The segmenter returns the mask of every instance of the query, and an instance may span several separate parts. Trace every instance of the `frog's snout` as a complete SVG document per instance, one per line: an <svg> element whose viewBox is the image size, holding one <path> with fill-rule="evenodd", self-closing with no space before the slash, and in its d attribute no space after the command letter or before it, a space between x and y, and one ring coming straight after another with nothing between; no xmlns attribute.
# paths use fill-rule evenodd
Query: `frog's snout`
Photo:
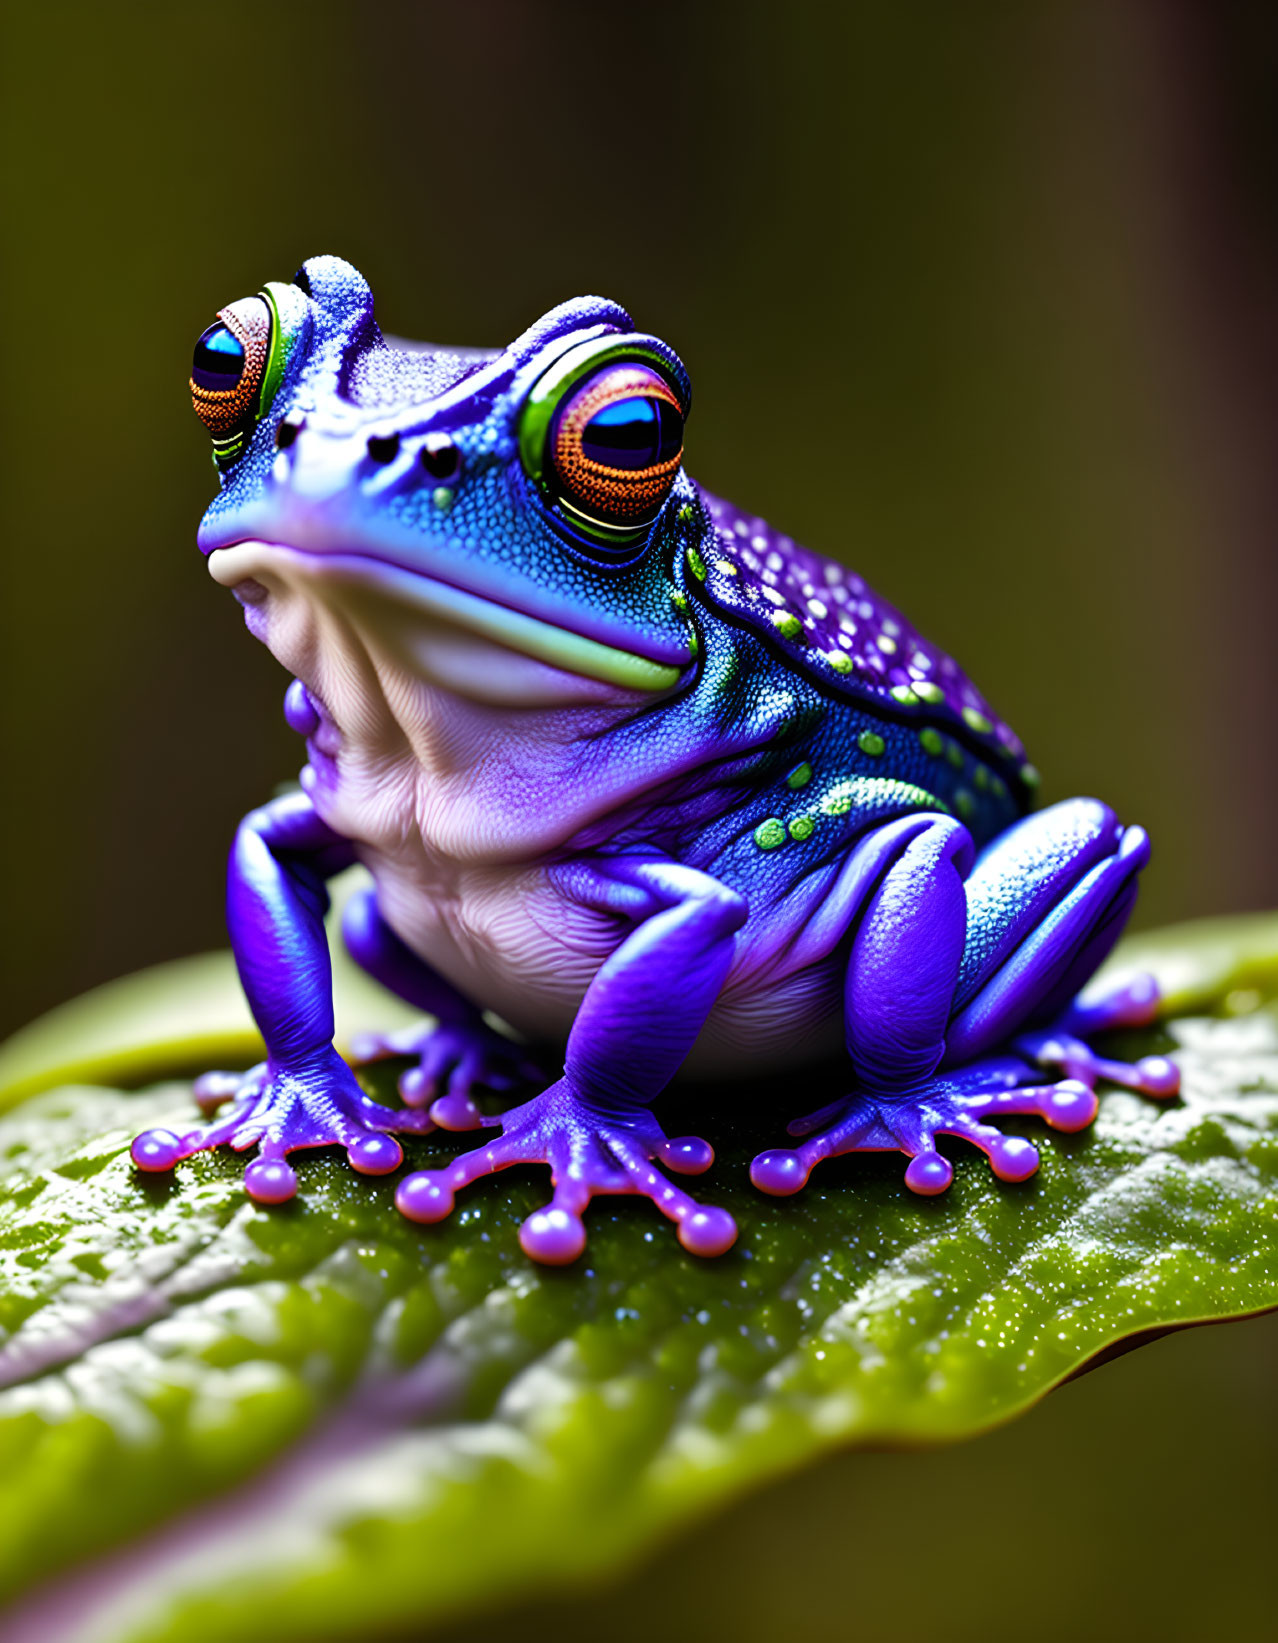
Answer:
<svg viewBox="0 0 1278 1643"><path fill-rule="evenodd" d="M270 474L273 487L309 504L328 502L352 489L363 476L364 469L374 472L387 466L387 450L393 446L391 461L397 453L398 438L357 429L333 429L318 425L295 413L282 421L276 429L276 454Z"/></svg>

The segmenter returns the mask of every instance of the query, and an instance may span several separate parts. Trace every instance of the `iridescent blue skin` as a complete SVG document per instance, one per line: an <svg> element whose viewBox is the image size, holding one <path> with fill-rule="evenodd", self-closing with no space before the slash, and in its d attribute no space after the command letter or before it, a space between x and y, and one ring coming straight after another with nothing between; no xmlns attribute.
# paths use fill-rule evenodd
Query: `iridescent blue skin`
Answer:
<svg viewBox="0 0 1278 1643"><path fill-rule="evenodd" d="M818 1160L857 1150L901 1150L915 1192L943 1192L953 1173L935 1138L955 1134L983 1148L1000 1178L1019 1182L1038 1167L1036 1147L986 1120L1033 1113L1063 1131L1090 1124L1099 1076L1158 1097L1176 1092L1176 1068L1157 1056L1132 1066L1101 1060L1085 1042L1096 1029L1149 1020L1158 996L1147 978L1096 1004L1076 999L1123 929L1149 849L1145 834L1090 798L1028 814L1034 777L1017 742L960 671L855 576L703 492L680 467L657 517L628 550L610 553L586 538L520 449L530 396L583 340L633 337L629 316L597 298L563 304L499 355L388 345L375 326L367 283L337 258L317 258L274 297L284 349L278 382L199 531L211 573L243 603L249 627L293 673L285 713L308 747L301 791L249 814L237 833L227 881L230 940L268 1058L248 1075L209 1074L196 1088L213 1121L182 1136L152 1130L133 1143L138 1167L161 1171L204 1147L258 1147L245 1186L261 1203L287 1200L298 1186L288 1153L337 1143L358 1171L382 1175L403 1163L395 1132L488 1127L488 1144L399 1182L399 1210L423 1223L447 1216L459 1187L514 1163L548 1163L555 1194L520 1232L530 1257L563 1264L585 1248L584 1208L600 1192L647 1195L694 1254L721 1254L737 1235L726 1211L697 1203L666 1176L709 1169L713 1151L699 1138L667 1139L649 1109L679 1069L718 1081L727 1102L737 1077L846 1057L847 1096L789 1127L800 1145L759 1155L751 1177L764 1193L796 1193ZM372 1103L334 1048L326 880L359 860L375 886L347 909L344 937L359 963L438 1024L357 1046L359 1058L407 1053L402 1110ZM546 1080L546 1064L563 1072L500 1118L482 1117L473 1092ZM650 338L646 348L687 404L687 382L674 355ZM528 1049L484 1023L489 1006L521 1033Z"/></svg>

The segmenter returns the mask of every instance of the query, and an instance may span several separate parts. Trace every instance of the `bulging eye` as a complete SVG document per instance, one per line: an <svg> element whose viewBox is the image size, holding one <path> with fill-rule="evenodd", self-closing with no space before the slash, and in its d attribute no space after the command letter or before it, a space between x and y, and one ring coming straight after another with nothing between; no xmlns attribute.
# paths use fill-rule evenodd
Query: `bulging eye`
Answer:
<svg viewBox="0 0 1278 1643"><path fill-rule="evenodd" d="M213 438L216 459L223 468L238 456L261 409L261 388L266 377L273 332L273 310L263 298L251 297L225 307L195 343L190 382L193 406Z"/></svg>
<svg viewBox="0 0 1278 1643"><path fill-rule="evenodd" d="M660 339L636 333L588 338L552 360L529 390L520 414L518 435L521 464L573 538L618 554L642 541L673 490L682 458L683 432L691 401L691 385L679 358Z"/></svg>
<svg viewBox="0 0 1278 1643"><path fill-rule="evenodd" d="M560 402L550 426L546 450L548 474L561 501L574 513L602 528L632 532L652 522L671 491L682 454L684 415L678 396L662 375L644 364L617 363L605 367L581 383Z"/></svg>

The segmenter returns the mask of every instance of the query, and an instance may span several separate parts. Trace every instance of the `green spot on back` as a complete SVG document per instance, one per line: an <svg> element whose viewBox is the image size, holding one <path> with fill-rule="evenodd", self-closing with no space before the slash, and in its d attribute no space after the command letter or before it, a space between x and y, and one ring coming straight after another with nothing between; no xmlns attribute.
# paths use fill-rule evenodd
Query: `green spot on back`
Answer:
<svg viewBox="0 0 1278 1643"><path fill-rule="evenodd" d="M872 731L863 731L858 737L858 745L861 751L870 757L879 757L884 753L886 744L883 737Z"/></svg>
<svg viewBox="0 0 1278 1643"><path fill-rule="evenodd" d="M944 692L935 682L927 680L915 681L912 687L915 694L923 701L934 705L942 703L944 699Z"/></svg>
<svg viewBox="0 0 1278 1643"><path fill-rule="evenodd" d="M700 581L705 581L707 573L705 564L698 550L690 545L686 551L686 561L689 569L695 578Z"/></svg>
<svg viewBox="0 0 1278 1643"><path fill-rule="evenodd" d="M905 685L898 685L891 688L890 694L898 702L904 705L917 705L919 699L912 687Z"/></svg>
<svg viewBox="0 0 1278 1643"><path fill-rule="evenodd" d="M1032 764L1027 763L1021 767L1020 774L1022 780L1027 786L1037 787L1041 780L1039 772Z"/></svg>
<svg viewBox="0 0 1278 1643"><path fill-rule="evenodd" d="M805 761L793 769L786 777L786 784L792 790L798 790L804 787L811 781L813 773L812 766Z"/></svg>
<svg viewBox="0 0 1278 1643"><path fill-rule="evenodd" d="M815 825L814 819L810 816L804 815L793 818L790 822L788 830L791 838L797 841L804 841L812 835Z"/></svg>
<svg viewBox="0 0 1278 1643"><path fill-rule="evenodd" d="M919 741L926 752L933 757L940 756L944 748L943 739L938 731L931 727L926 727L919 732Z"/></svg>
<svg viewBox="0 0 1278 1643"><path fill-rule="evenodd" d="M833 650L826 653L826 658L835 671L841 674L846 674L852 671L853 663L850 657L842 651Z"/></svg>
<svg viewBox="0 0 1278 1643"><path fill-rule="evenodd" d="M794 640L801 636L802 626L798 618L791 613L785 611L777 610L772 613L771 620L773 625L784 638Z"/></svg>
<svg viewBox="0 0 1278 1643"><path fill-rule="evenodd" d="M771 817L755 828L753 835L754 841L759 848L766 851L776 849L786 841L787 831L780 818Z"/></svg>
<svg viewBox="0 0 1278 1643"><path fill-rule="evenodd" d="M966 724L973 730L981 734L988 734L992 729L991 721L977 710L970 707L965 707L962 712L962 716Z"/></svg>
<svg viewBox="0 0 1278 1643"><path fill-rule="evenodd" d="M671 601L674 607L682 613L687 611L688 605L686 597L681 590L676 589L671 592Z"/></svg>
<svg viewBox="0 0 1278 1643"><path fill-rule="evenodd" d="M963 751L957 743L949 742L946 747L946 757L948 761L955 769L963 768L964 758Z"/></svg>
<svg viewBox="0 0 1278 1643"><path fill-rule="evenodd" d="M976 810L976 802L972 794L967 789L961 788L955 793L954 803L959 815L965 820L971 819Z"/></svg>

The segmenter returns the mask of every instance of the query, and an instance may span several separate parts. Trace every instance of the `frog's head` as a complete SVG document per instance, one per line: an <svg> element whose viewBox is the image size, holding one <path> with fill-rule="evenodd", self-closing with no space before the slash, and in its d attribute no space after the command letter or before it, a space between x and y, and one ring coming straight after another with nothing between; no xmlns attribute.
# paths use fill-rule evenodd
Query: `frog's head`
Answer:
<svg viewBox="0 0 1278 1643"><path fill-rule="evenodd" d="M445 349L385 339L374 321L372 292L354 268L333 257L308 260L290 284L277 283L222 310L196 344L191 386L195 407L211 435L222 488L202 522L199 539L214 578L237 591L252 629L295 671L306 675L306 651L325 643L316 608L386 640L421 678L479 700L537 702L663 692L674 688L695 659L696 639L671 572L676 550L703 526L702 506L680 463L691 389L683 366L668 345L636 331L623 309L593 297L554 308L502 352ZM313 614L308 625L287 615L302 604Z"/></svg>

